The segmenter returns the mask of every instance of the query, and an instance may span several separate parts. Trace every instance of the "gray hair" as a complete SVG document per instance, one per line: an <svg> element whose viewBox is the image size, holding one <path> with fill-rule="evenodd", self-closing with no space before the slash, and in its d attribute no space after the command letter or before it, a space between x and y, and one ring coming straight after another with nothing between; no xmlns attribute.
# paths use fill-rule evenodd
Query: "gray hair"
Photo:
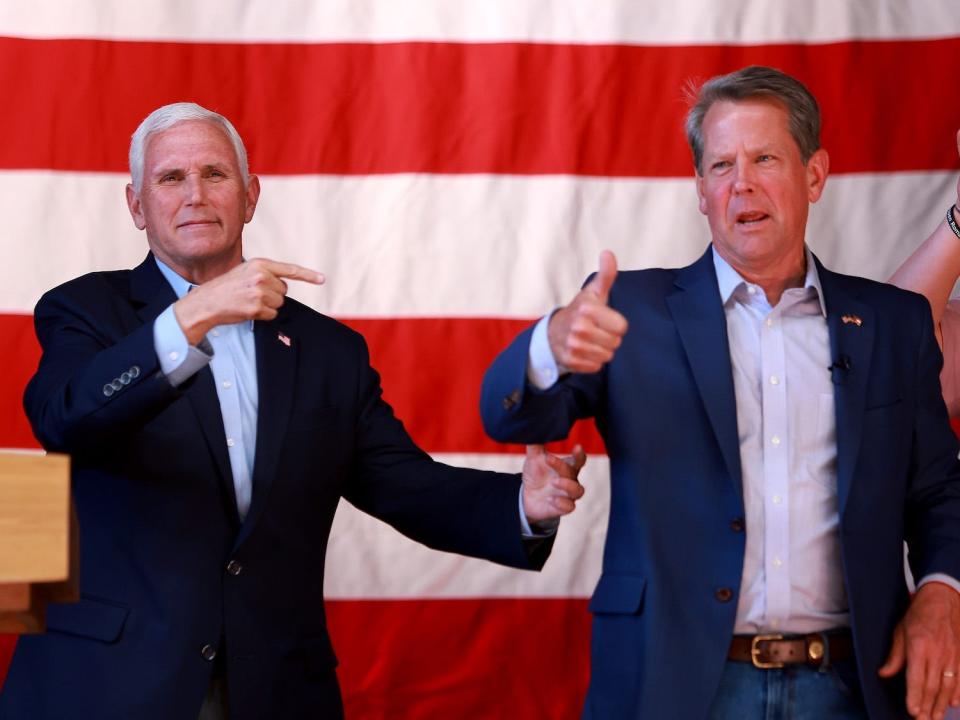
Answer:
<svg viewBox="0 0 960 720"><path fill-rule="evenodd" d="M702 161L704 146L702 127L705 116L712 105L719 101L739 101L756 98L771 98L783 104L788 115L789 130L799 149L804 165L820 147L820 111L816 99L800 81L776 69L762 66L749 66L729 74L712 78L702 85L698 92L692 89L691 97L694 102L686 117L685 128L697 175L702 175Z"/></svg>
<svg viewBox="0 0 960 720"><path fill-rule="evenodd" d="M129 152L129 163L132 182L134 189L138 194L141 190L143 179L146 142L151 135L167 130L181 122L198 120L218 124L226 133L234 148L245 188L249 182L249 174L247 154L242 139L231 122L224 116L191 102L179 102L163 106L150 113L141 123L132 136Z"/></svg>

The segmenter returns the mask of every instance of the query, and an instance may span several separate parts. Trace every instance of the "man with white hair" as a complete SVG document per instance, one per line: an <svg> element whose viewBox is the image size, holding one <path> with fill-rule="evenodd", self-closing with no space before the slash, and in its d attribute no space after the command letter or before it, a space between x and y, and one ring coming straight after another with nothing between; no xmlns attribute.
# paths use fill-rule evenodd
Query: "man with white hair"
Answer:
<svg viewBox="0 0 960 720"><path fill-rule="evenodd" d="M244 145L228 119L194 104L180 103L159 108L145 119L132 138L127 202L136 227L146 231L150 254L137 269L87 274L46 293L37 305L34 322L44 354L24 396L27 415L45 449L71 453L74 492L81 533L81 602L49 607L46 634L19 641L0 703L0 718L128 718L340 718L343 712L322 600L326 542L340 497L430 547L481 557L512 566L540 568L552 544L529 527L571 511L583 491L575 479L584 459L580 451L569 461L529 448L522 477L444 466L417 448L384 400L363 339L350 329L286 297L286 280L322 283L321 274L296 264L242 257L242 227L253 218L260 192L259 180L248 172Z"/></svg>

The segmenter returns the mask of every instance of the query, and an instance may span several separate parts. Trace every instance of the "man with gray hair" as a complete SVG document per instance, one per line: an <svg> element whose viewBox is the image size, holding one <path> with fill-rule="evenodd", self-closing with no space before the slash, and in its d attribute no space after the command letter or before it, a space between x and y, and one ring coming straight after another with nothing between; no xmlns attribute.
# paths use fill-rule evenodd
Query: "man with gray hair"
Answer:
<svg viewBox="0 0 960 720"><path fill-rule="evenodd" d="M594 416L610 455L612 497L602 576L593 596L592 674L583 717L745 720L755 718L943 718L947 705L960 705L960 468L938 381L941 362L926 301L910 292L826 270L804 244L808 209L822 194L830 164L820 144L817 101L799 81L771 68L749 67L703 84L686 122L700 209L707 218L713 243L692 266L618 273L613 253L602 252L598 271L572 300L520 335L487 370L481 402L485 427L496 440L541 443L565 437L575 419ZM904 579L902 549L905 540L918 589L912 599Z"/></svg>
<svg viewBox="0 0 960 720"><path fill-rule="evenodd" d="M583 491L576 479L585 458L580 450L568 461L529 447L522 477L437 464L416 446L381 397L380 384L360 335L286 297L287 280L322 283L319 272L290 263L242 257L242 229L253 218L260 192L259 178L248 173L244 144L228 119L194 104L180 103L159 108L145 119L132 138L127 203L136 227L146 232L150 254L135 270L91 273L49 291L38 303L34 319L43 354L25 395L25 407L36 435L46 449L71 453L74 493L80 528L80 603L50 606L46 634L19 641L0 701L0 718L75 718L139 720L181 718L339 718L343 712L322 600L326 542L340 497L426 545L518 567L541 568L552 543L550 521L571 511ZM530 526L548 522L542 534Z"/></svg>

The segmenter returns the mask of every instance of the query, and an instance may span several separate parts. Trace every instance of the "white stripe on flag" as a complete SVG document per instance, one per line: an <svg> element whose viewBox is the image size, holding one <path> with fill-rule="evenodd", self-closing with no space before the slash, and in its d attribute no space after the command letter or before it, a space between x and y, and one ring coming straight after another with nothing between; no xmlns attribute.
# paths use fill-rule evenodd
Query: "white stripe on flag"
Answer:
<svg viewBox="0 0 960 720"><path fill-rule="evenodd" d="M331 532L327 555L324 593L328 599L443 598L468 597L589 597L600 575L603 544L606 532L609 504L609 462L605 456L591 456L580 475L586 491L575 512L563 519L552 554L544 570L538 573L507 568L483 561L431 550L404 537L391 528L341 501ZM519 472L523 458L519 455L481 454L434 454L435 459L453 465L508 472Z"/></svg>
<svg viewBox="0 0 960 720"><path fill-rule="evenodd" d="M258 213L245 232L247 257L263 256L295 262L323 271L329 280L322 288L291 283L291 295L326 313L343 317L536 317L570 298L594 267L599 250L613 248L623 268L682 265L694 259L707 246L708 228L698 211L693 179L614 179L565 176L387 175L379 176L265 176ZM39 171L0 171L0 216L5 217L5 242L17 269L0 284L0 311L30 313L41 291L88 271L135 266L147 251L145 237L133 227L123 197L126 175ZM956 190L953 171L831 176L823 200L813 208L807 236L812 248L832 269L884 280L940 221Z"/></svg>
<svg viewBox="0 0 960 720"><path fill-rule="evenodd" d="M45 38L82 37L126 40L276 42L323 42L427 40L465 42L514 41L650 44L695 44L809 42L828 42L850 39L936 38L960 34L960 17L955 0L927 0L909 3L901 0L811 0L773 5L753 0L674 0L668 3L579 0L473 0L465 3L446 0L327 0L286 0L280 9L274 0L230 0L129 2L124 0L6 0L0 7L0 35Z"/></svg>

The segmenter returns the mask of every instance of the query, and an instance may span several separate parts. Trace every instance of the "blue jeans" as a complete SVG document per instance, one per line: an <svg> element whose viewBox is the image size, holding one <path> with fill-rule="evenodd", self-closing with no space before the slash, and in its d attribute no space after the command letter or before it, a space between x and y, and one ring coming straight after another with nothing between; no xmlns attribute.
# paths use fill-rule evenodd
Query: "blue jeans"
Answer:
<svg viewBox="0 0 960 720"><path fill-rule="evenodd" d="M803 665L788 666L781 669L758 669L748 662L728 661L725 667L720 686L709 715L709 720L849 720L868 720L856 679L856 671L853 660L820 671Z"/></svg>

